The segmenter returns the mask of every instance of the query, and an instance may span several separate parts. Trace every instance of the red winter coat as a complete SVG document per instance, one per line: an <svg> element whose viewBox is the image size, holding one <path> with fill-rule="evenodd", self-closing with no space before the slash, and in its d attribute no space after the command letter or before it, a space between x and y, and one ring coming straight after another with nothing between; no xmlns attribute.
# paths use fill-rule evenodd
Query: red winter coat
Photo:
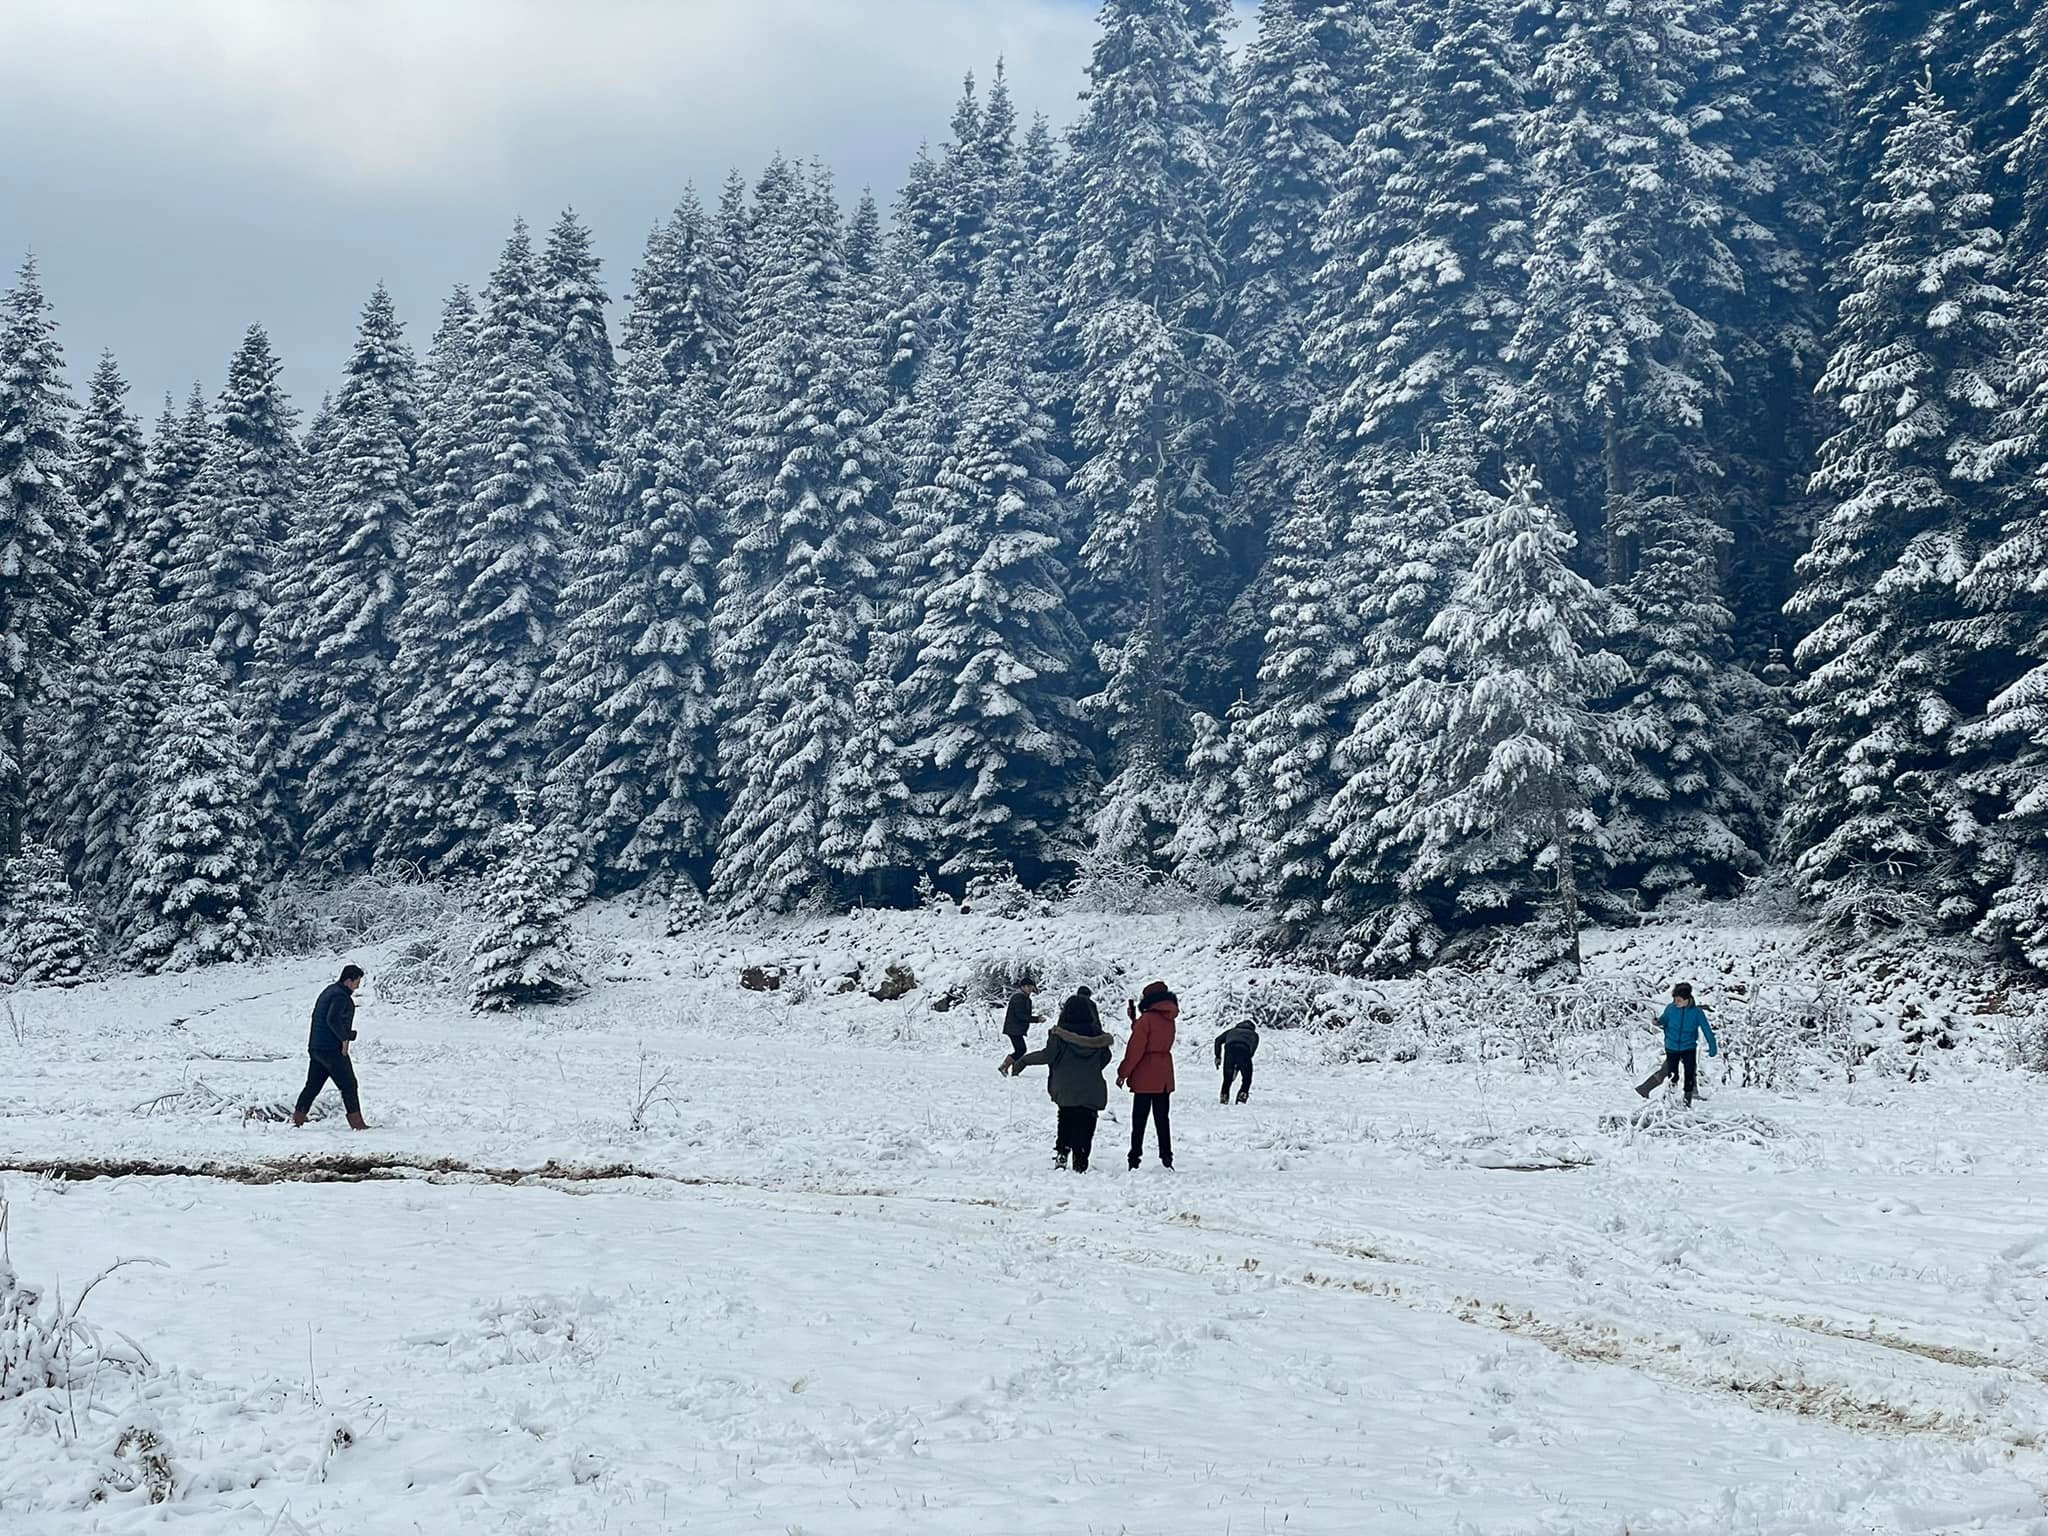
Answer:
<svg viewBox="0 0 2048 1536"><path fill-rule="evenodd" d="M1175 1037L1178 1003L1173 1001L1162 1001L1151 1006L1137 1017L1118 1073L1119 1084L1126 1084L1133 1093L1172 1093L1176 1087L1171 1053Z"/></svg>

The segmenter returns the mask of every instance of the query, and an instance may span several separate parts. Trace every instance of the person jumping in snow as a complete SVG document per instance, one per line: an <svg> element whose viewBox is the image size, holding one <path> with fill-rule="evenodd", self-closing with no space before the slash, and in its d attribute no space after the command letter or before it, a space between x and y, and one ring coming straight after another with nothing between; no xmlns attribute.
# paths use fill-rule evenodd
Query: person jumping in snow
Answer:
<svg viewBox="0 0 2048 1536"><path fill-rule="evenodd" d="M1229 1103L1234 1082L1241 1078L1236 1101L1241 1104L1247 1101L1253 1075L1253 1060L1259 1041L1259 1033L1253 1021L1244 1020L1226 1029L1214 1039L1214 1052L1216 1064L1223 1072L1220 1102Z"/></svg>
<svg viewBox="0 0 2048 1536"><path fill-rule="evenodd" d="M1704 1032L1709 1058L1719 1055L1717 1040L1704 1011L1695 1004L1691 985L1679 982L1673 989L1671 1003L1662 1010L1658 1022L1663 1031L1665 1055L1662 1065L1635 1090L1646 1100L1659 1084L1676 1079L1682 1071L1684 1103L1689 1107L1695 1099L1698 1038Z"/></svg>
<svg viewBox="0 0 2048 1536"><path fill-rule="evenodd" d="M1027 975L1017 980L1007 1006L1002 1029L1011 1046L1010 1052L998 1065L999 1072L1007 1075L1015 1072L1026 1051L1026 1042L1031 1024L1043 1021L1043 1016L1033 1012L1033 1000L1036 989L1035 979Z"/></svg>
<svg viewBox="0 0 2048 1536"><path fill-rule="evenodd" d="M357 1081L350 1058L349 1045L358 1036L353 1026L356 993L365 974L361 967L352 963L344 966L339 979L324 989L314 1005L309 1043L310 1064L306 1083L296 1103L292 1119L294 1126L305 1126L311 1106L331 1077L340 1093L350 1128L359 1131L368 1129L361 1113Z"/></svg>
<svg viewBox="0 0 2048 1536"><path fill-rule="evenodd" d="M1147 1117L1156 1122L1158 1151L1161 1164L1170 1171L1173 1166L1170 1126L1170 1100L1175 1084L1172 1054L1178 1011L1177 998L1162 980L1146 985L1138 1004L1126 1004L1134 1028L1116 1077L1118 1087L1128 1086L1134 1097L1129 1167L1134 1170L1140 1167Z"/></svg>
<svg viewBox="0 0 2048 1536"><path fill-rule="evenodd" d="M1103 1030L1086 987L1069 999L1043 1048L1020 1058L1012 1069L1013 1076L1027 1066L1043 1064L1048 1067L1048 1093L1057 1107L1056 1166L1078 1172L1088 1171L1099 1113L1108 1105L1104 1073L1110 1062L1113 1037Z"/></svg>

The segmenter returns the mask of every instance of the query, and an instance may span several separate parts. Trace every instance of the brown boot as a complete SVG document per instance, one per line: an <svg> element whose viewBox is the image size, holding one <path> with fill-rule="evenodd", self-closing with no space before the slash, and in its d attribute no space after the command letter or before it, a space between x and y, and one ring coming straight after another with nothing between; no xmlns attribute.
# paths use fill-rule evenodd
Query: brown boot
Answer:
<svg viewBox="0 0 2048 1536"><path fill-rule="evenodd" d="M302 1127L306 1125L308 1118L306 1112L294 1109L291 1118L291 1122L294 1127Z"/></svg>
<svg viewBox="0 0 2048 1536"><path fill-rule="evenodd" d="M363 1131L369 1129L361 1113L352 1113L347 1114L347 1119L350 1129L358 1131Z"/></svg>

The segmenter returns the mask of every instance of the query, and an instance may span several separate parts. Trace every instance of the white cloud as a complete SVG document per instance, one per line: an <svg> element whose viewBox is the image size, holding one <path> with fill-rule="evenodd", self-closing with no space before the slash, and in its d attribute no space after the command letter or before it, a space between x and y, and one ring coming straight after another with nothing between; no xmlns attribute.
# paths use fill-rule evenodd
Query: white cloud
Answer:
<svg viewBox="0 0 2048 1536"><path fill-rule="evenodd" d="M1021 105L1069 117L1095 23L1091 8L1074 0L68 0L19 8L9 23L11 52L30 65L13 89L63 100L64 112L137 134L194 140L228 163L288 164L301 175L367 189L430 191L459 178L510 181L521 158L567 136L586 146L608 146L688 134L716 160L755 163L778 147L833 158L837 144L931 120L932 106L951 100L962 72L1005 54Z"/></svg>

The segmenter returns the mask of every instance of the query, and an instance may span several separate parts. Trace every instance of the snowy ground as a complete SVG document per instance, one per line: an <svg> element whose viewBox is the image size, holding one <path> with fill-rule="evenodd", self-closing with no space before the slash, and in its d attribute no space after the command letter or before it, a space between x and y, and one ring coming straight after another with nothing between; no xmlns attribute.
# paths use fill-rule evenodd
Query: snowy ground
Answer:
<svg viewBox="0 0 2048 1536"><path fill-rule="evenodd" d="M1780 1096L1709 1081L1701 1109L1634 1120L1625 1069L1523 1071L1511 1061L1334 1065L1322 1040L1269 1033L1250 1105L1219 1107L1206 1042L1220 1023L1216 921L1194 917L877 928L622 944L589 1000L509 1021L385 998L363 1008L358 1059L372 1133L347 1133L332 1095L304 1131L243 1114L291 1097L323 959L29 995L0 1041L0 1165L108 1172L90 1180L2 1173L14 1268L69 1295L116 1257L148 1256L93 1292L85 1316L147 1348L158 1375L96 1382L86 1402L0 1402L0 1531L286 1532L1103 1533L2048 1533L2048 1222L2039 1080L1954 1056L1924 1082L1877 1075ZM968 955L1024 955L1120 996L1153 972L1186 984L1175 1172L1124 1169L1119 1105L1085 1177L1053 1172L1043 1073L1006 1083L990 1009L931 1012L930 998ZM160 1435L176 1478L170 1504L118 1491L113 1446L135 1424ZM825 994L846 961L900 951L926 985L897 1003ZM817 975L776 994L741 990L741 963L809 957Z"/></svg>

